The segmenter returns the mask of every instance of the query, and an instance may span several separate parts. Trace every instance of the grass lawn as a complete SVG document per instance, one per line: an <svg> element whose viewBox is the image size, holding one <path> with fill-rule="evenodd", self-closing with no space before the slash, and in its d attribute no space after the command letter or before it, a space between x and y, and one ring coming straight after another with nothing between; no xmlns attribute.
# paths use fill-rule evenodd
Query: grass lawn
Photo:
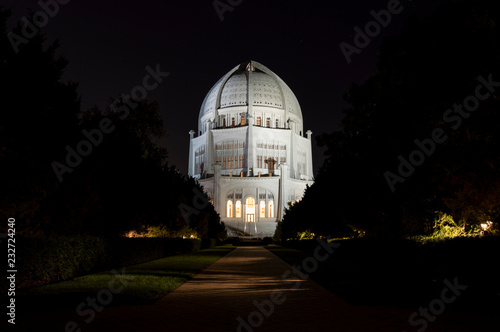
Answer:
<svg viewBox="0 0 500 332"><path fill-rule="evenodd" d="M500 310L500 274L497 261L500 250L500 238L479 238L475 239L457 239L425 244L407 240L389 242L372 239L356 239L335 241L340 244L328 260L319 264L318 269L309 277L353 305L390 306L413 308L427 305L434 299L440 297L442 289L446 287L444 281L458 279L458 283L468 287L447 310L451 309L461 311L491 312ZM312 256L316 243L309 246L302 246L301 250L272 246L266 248L290 264L301 265L304 258Z"/></svg>
<svg viewBox="0 0 500 332"><path fill-rule="evenodd" d="M19 303L29 303L26 309L40 309L41 305L50 303L52 307L60 305L62 307L73 307L90 296L95 298L101 290L109 290L110 286L115 289L124 288L120 291L113 293L112 305L129 305L153 303L153 302L181 285L205 268L236 248L231 246L221 246L213 249L207 249L192 253L167 257L149 262L117 269L114 273L109 271L78 277L70 280L20 291L17 295Z"/></svg>

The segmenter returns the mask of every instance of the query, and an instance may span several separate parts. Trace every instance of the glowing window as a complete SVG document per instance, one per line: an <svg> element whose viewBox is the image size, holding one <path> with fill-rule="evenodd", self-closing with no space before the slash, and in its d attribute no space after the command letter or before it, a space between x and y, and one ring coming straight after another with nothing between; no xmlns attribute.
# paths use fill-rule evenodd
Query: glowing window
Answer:
<svg viewBox="0 0 500 332"><path fill-rule="evenodd" d="M248 197L246 201L246 210L247 214L255 214L255 199L252 197Z"/></svg>
<svg viewBox="0 0 500 332"><path fill-rule="evenodd" d="M257 125L260 126L261 126L261 117L257 117Z"/></svg>
<svg viewBox="0 0 500 332"><path fill-rule="evenodd" d="M266 204L264 200L261 200L260 203L260 212L259 217L261 218L265 218L266 214L265 211L266 213Z"/></svg>
<svg viewBox="0 0 500 332"><path fill-rule="evenodd" d="M245 125L245 120L244 116L241 116L240 125L243 126Z"/></svg>
<svg viewBox="0 0 500 332"><path fill-rule="evenodd" d="M235 204L236 210L236 218L241 218L241 201L237 200L239 201L236 201L236 206Z"/></svg>
<svg viewBox="0 0 500 332"><path fill-rule="evenodd" d="M227 203L227 217L229 218L233 218L233 204L232 200L228 200Z"/></svg>
<svg viewBox="0 0 500 332"><path fill-rule="evenodd" d="M248 197L246 200L246 222L255 222L255 214L256 210L255 203L255 199L252 197Z"/></svg>
<svg viewBox="0 0 500 332"><path fill-rule="evenodd" d="M274 204L273 200L270 200L268 203L269 208L268 209L269 218L274 218Z"/></svg>

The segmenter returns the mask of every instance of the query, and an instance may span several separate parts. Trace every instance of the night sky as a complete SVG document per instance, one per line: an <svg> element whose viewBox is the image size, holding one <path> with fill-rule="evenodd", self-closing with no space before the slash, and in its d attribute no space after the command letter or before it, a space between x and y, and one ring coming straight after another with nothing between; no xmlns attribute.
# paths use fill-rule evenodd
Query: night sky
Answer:
<svg viewBox="0 0 500 332"><path fill-rule="evenodd" d="M413 15L424 16L431 12L440 1L401 1L402 12L392 17L390 24L374 37L368 46L352 56L352 62L348 64L338 45L342 42L353 44L355 26L362 28L373 19L369 12L387 8L388 1L351 0L347 1L294 1L244 0L231 11L226 11L222 22L211 1L163 1L157 0L127 1L73 0L59 7L59 11L42 30L51 42L58 38L61 45L59 52L70 61L63 80L78 82L83 111L95 105L103 107L107 100L116 98L120 93L129 93L133 87L141 83L146 73L145 67L160 64L160 69L171 73L158 88L148 94L148 100L158 100L169 138L164 142L169 152L169 162L187 174L189 139L188 132L192 129L197 130L198 111L205 96L218 79L239 63L251 59L262 63L283 79L297 96L302 109L305 130L311 129L314 135L338 130L342 116L342 109L348 106L341 96L347 92L352 82L362 83L375 68L378 49L383 36L397 33L407 18ZM8 0L0 3L14 12L9 21L10 28L30 9L36 12L42 10L35 0ZM313 141L314 170L323 164L323 152Z"/></svg>

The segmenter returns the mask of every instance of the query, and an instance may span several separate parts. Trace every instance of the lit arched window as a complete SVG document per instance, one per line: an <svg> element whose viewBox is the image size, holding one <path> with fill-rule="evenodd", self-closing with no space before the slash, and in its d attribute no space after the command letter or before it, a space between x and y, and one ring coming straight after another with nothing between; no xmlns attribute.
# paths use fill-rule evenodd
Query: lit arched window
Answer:
<svg viewBox="0 0 500 332"><path fill-rule="evenodd" d="M243 116L241 116L240 125L243 126L245 125L245 117Z"/></svg>
<svg viewBox="0 0 500 332"><path fill-rule="evenodd" d="M260 212L259 217L261 218L265 218L266 216L266 205L265 200L261 200L260 203Z"/></svg>
<svg viewBox="0 0 500 332"><path fill-rule="evenodd" d="M269 218L274 218L274 204L273 200L270 200L268 204L269 208L268 209Z"/></svg>
<svg viewBox="0 0 500 332"><path fill-rule="evenodd" d="M227 203L227 217L229 218L233 218L233 204L232 200L228 200Z"/></svg>
<svg viewBox="0 0 500 332"><path fill-rule="evenodd" d="M246 201L247 207L248 208L254 208L255 200L254 198L250 196L251 197L248 197Z"/></svg>
<svg viewBox="0 0 500 332"><path fill-rule="evenodd" d="M252 197L248 197L246 200L246 222L255 222L255 199Z"/></svg>
<svg viewBox="0 0 500 332"><path fill-rule="evenodd" d="M239 201L236 201L236 206L235 204L236 210L236 218L241 218L241 201L237 200Z"/></svg>
<svg viewBox="0 0 500 332"><path fill-rule="evenodd" d="M257 126L261 126L261 117L257 117Z"/></svg>

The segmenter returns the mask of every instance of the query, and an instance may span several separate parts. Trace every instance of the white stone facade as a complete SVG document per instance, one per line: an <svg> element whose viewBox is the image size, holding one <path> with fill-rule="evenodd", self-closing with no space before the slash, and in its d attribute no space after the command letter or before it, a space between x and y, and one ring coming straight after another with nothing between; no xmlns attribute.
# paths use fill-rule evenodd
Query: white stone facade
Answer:
<svg viewBox="0 0 500 332"><path fill-rule="evenodd" d="M212 88L203 101L199 116L198 132L190 131L190 144L188 174L197 179L211 198L215 208L228 230L230 236L248 235L253 236L273 236L276 226L276 222L280 220L289 204L302 198L306 186L313 183L311 131L303 132L303 124L300 106L295 96L288 86L273 72L258 62L248 61L236 66L219 80Z"/></svg>

